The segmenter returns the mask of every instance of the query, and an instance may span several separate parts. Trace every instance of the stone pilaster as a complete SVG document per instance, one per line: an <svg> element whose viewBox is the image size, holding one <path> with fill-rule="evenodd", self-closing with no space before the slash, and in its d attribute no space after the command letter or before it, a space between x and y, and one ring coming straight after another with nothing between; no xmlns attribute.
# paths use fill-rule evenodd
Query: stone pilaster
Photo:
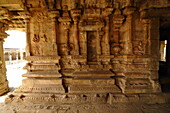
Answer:
<svg viewBox="0 0 170 113"><path fill-rule="evenodd" d="M121 43L120 40L120 28L122 25L124 18L124 16L123 16L121 11L117 5L117 8L114 13L113 18L113 27L114 25L113 30L114 37L113 44L111 46L111 54L118 55L119 55L122 49L121 45L119 44Z"/></svg>
<svg viewBox="0 0 170 113"><path fill-rule="evenodd" d="M78 32L79 34L78 28L78 24L81 13L81 10L72 10L71 13L73 18L74 24L74 36L73 41L74 45L73 43L74 47L74 55L79 55L79 37Z"/></svg>
<svg viewBox="0 0 170 113"><path fill-rule="evenodd" d="M127 16L126 19L127 30L128 32L126 37L126 41L124 43L124 54L133 54L132 48L132 44L133 30L133 14L135 10L135 8L133 7L126 7L123 13Z"/></svg>
<svg viewBox="0 0 170 113"><path fill-rule="evenodd" d="M63 15L63 16L58 19L62 26L62 30L64 30L64 32L62 32L62 40L60 37L60 46L59 50L61 55L64 56L65 56L69 55L71 50L70 51L71 47L70 49L71 46L69 32L70 34L70 28L71 24L70 26L71 22L70 24L71 20L71 17L70 19L69 14L67 10L68 9L64 10Z"/></svg>

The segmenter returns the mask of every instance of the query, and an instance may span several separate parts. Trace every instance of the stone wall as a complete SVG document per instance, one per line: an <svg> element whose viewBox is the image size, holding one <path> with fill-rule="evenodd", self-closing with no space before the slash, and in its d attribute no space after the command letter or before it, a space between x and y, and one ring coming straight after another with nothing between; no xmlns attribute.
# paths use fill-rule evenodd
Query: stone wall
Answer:
<svg viewBox="0 0 170 113"><path fill-rule="evenodd" d="M170 9L158 9L161 7L166 7L170 4L165 0L158 5L158 3L152 5L152 0L150 2L138 0L126 0L116 1L108 0L109 1L101 0L75 0L71 1L67 0L36 0L38 1L31 0L27 0L24 11L18 11L17 14L25 20L26 31L27 33L27 45L26 49L27 53L27 57L25 58L28 62L25 68L28 72L22 76L28 78L23 80L23 85L16 89L14 93L9 100L17 95L21 95L21 99L28 98L26 97L36 98L37 94L41 94L46 97L49 93L53 99L53 94L59 94L67 96L66 94L88 94L92 95L107 94L103 96L101 95L98 97L104 97L111 94L125 94L154 93L158 93L162 91L158 82L159 48L159 19L166 15ZM153 14L154 10L158 13ZM152 6L156 9L151 9Z"/></svg>

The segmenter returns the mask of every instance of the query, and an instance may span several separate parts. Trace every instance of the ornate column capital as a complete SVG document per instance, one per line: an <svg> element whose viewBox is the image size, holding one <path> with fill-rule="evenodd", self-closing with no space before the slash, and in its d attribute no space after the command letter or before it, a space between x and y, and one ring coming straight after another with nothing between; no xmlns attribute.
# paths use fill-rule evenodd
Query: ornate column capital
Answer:
<svg viewBox="0 0 170 113"><path fill-rule="evenodd" d="M121 14L121 10L120 9L116 9L113 15L113 19L114 17L113 21L114 25L116 28L121 26L121 24L122 24L125 17Z"/></svg>
<svg viewBox="0 0 170 113"><path fill-rule="evenodd" d="M10 20L12 18L12 14L10 14L9 10L5 8L0 8L0 20Z"/></svg>
<svg viewBox="0 0 170 113"><path fill-rule="evenodd" d="M149 24L151 20L149 19L141 19L141 22L144 24L148 25Z"/></svg>
<svg viewBox="0 0 170 113"><path fill-rule="evenodd" d="M2 39L7 38L8 34L4 32L7 30L8 30L10 22L11 21L5 20L1 20L0 18L0 39Z"/></svg>
<svg viewBox="0 0 170 113"><path fill-rule="evenodd" d="M64 29L67 30L70 28L70 23L71 25L70 21L71 23L71 19L68 13L68 11L64 11L63 13L63 17L61 17L57 20L60 22L62 23L60 24L62 24Z"/></svg>
<svg viewBox="0 0 170 113"><path fill-rule="evenodd" d="M60 12L58 11L51 11L48 13L49 17L51 17L53 21L56 21L59 16L60 18Z"/></svg>
<svg viewBox="0 0 170 113"><path fill-rule="evenodd" d="M9 21L12 17L8 9L4 8L0 8L0 39L2 39L7 38L8 34L4 32L7 30L8 30L9 24L11 24L11 22Z"/></svg>
<svg viewBox="0 0 170 113"><path fill-rule="evenodd" d="M113 8L105 8L102 13L103 13L104 16L108 16L112 14L113 10Z"/></svg>
<svg viewBox="0 0 170 113"><path fill-rule="evenodd" d="M79 17L81 14L81 10L74 10L76 9L72 10L71 9L71 13L72 17Z"/></svg>
<svg viewBox="0 0 170 113"><path fill-rule="evenodd" d="M127 15L131 15L135 12L136 8L134 7L127 7L123 10L123 14Z"/></svg>
<svg viewBox="0 0 170 113"><path fill-rule="evenodd" d="M29 20L31 18L31 14L27 11L23 11L25 12L18 12L19 15L26 20Z"/></svg>

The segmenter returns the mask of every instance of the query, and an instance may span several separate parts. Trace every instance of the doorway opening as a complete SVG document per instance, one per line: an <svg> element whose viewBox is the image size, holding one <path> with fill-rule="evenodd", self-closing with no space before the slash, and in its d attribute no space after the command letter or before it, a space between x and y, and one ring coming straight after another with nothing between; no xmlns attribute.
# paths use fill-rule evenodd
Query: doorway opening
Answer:
<svg viewBox="0 0 170 113"><path fill-rule="evenodd" d="M162 91L165 92L170 92L170 22L168 23L162 24L162 26L160 28L160 52L159 67L159 74L160 82L162 87Z"/></svg>
<svg viewBox="0 0 170 113"><path fill-rule="evenodd" d="M22 74L26 73L26 70L23 70L24 65L25 67L26 61L24 59L25 55L26 41L26 34L27 33L16 30L9 30L11 31L6 31L9 35L5 40L3 47L4 47L4 55L6 66L7 71L6 73L7 79L9 83L10 90L14 90L15 88L20 86L22 83L22 78L23 80Z"/></svg>

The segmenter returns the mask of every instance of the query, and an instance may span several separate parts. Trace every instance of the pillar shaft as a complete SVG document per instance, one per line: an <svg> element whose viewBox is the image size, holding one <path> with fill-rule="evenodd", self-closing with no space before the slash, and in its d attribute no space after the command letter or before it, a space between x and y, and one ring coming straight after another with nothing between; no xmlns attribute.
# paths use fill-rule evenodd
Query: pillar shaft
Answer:
<svg viewBox="0 0 170 113"><path fill-rule="evenodd" d="M8 25L8 21L4 20L0 20L0 95L1 95L8 91L9 90L8 83L6 76L6 69L4 57L4 53L3 46L4 38L8 37L7 36L7 33L6 35L5 30L7 30Z"/></svg>

